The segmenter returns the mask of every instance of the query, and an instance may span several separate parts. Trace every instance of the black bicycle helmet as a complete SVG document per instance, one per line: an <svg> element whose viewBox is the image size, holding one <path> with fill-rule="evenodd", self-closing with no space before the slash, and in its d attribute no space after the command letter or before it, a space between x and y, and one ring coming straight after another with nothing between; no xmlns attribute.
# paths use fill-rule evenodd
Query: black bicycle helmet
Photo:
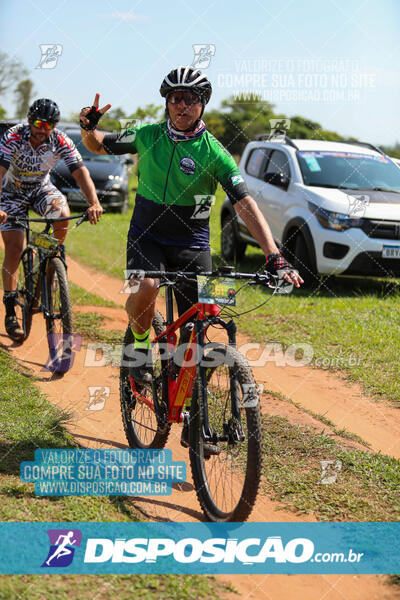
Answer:
<svg viewBox="0 0 400 600"><path fill-rule="evenodd" d="M170 92L175 91L189 90L198 94L204 107L209 102L212 92L212 87L206 76L199 70L191 66L181 66L172 70L164 79L160 88L160 93L165 99Z"/></svg>
<svg viewBox="0 0 400 600"><path fill-rule="evenodd" d="M28 111L28 120L31 121L38 119L51 123L57 123L60 119L60 112L58 107L56 103L50 99L46 98L42 98L35 101L30 107Z"/></svg>

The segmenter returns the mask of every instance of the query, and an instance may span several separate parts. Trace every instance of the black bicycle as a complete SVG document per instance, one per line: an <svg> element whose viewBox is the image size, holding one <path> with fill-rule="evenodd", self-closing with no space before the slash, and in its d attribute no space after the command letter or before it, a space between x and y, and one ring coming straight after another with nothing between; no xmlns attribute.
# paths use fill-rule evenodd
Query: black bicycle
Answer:
<svg viewBox="0 0 400 600"><path fill-rule="evenodd" d="M17 318L23 331L22 343L28 338L31 330L33 314L41 312L45 318L49 351L49 359L46 367L53 372L61 373L68 371L71 365L72 347L72 313L67 274L67 269L64 252L60 248L57 240L52 233L52 223L59 221L67 221L76 220L75 228L88 219L87 212L76 216L55 218L27 218L8 216L8 222L24 227L26 234L26 246L23 251L18 268L18 275L17 296L15 309ZM30 229L30 223L45 223L45 229L39 232Z"/></svg>
<svg viewBox="0 0 400 600"><path fill-rule="evenodd" d="M230 267L221 267L217 271L204 273L138 272L139 277L152 277L160 280L159 287L166 287L166 321L158 311L153 320L153 336L151 340L154 376L152 386L139 385L130 377L128 368L133 356L133 335L129 326L125 335L120 373L120 398L123 423L129 446L133 448L162 448L166 445L172 423L184 423L182 445L188 447L193 480L199 502L207 519L213 521L243 521L248 518L256 499L261 478L262 458L262 436L258 388L249 365L236 347L236 327L233 319L256 308L238 313L234 306L236 292L233 279L245 280L240 289L248 285L255 284L271 287L274 293L287 293L294 287L271 275L237 273ZM197 276L203 277L199 282L199 301L176 320L173 315L172 289L193 280ZM207 332L211 326L224 330L228 337L228 345L209 341ZM180 344L176 343L179 328L181 332Z"/></svg>

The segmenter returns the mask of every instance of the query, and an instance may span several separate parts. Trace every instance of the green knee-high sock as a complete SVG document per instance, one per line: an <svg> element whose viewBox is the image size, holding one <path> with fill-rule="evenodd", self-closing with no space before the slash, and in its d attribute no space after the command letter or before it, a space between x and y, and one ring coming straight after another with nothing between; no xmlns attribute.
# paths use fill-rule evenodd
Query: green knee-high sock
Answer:
<svg viewBox="0 0 400 600"><path fill-rule="evenodd" d="M131 330L134 336L134 348L139 349L149 349L151 348L150 339L149 341L150 328L146 331L145 332L140 334L134 331L131 326Z"/></svg>

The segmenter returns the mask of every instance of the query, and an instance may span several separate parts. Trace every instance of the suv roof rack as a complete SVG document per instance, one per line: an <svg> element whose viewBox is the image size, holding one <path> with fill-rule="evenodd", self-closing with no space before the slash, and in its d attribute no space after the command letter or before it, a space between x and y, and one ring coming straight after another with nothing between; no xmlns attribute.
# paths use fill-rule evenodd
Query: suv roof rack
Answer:
<svg viewBox="0 0 400 600"><path fill-rule="evenodd" d="M299 149L294 143L288 135L281 136L278 132L275 136L276 137L280 136L279 137L278 139L291 146L297 150L299 150ZM275 134L262 133L264 134L259 134L255 135L255 140L261 140L259 141L265 140L274 141L274 135Z"/></svg>
<svg viewBox="0 0 400 600"><path fill-rule="evenodd" d="M383 150L382 150L378 147L372 144L364 142L357 141L343 140L338 140L338 142L343 143L358 145L369 148L383 155L386 155Z"/></svg>

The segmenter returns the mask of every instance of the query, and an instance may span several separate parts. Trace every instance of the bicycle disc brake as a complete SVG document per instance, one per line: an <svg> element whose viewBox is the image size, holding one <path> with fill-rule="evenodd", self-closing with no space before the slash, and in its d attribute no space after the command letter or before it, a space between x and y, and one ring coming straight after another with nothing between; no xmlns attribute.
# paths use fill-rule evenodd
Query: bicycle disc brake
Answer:
<svg viewBox="0 0 400 600"><path fill-rule="evenodd" d="M228 445L234 446L238 443L242 443L245 439L245 435L240 421L233 417L231 417L229 421L223 424L224 435L228 436Z"/></svg>

